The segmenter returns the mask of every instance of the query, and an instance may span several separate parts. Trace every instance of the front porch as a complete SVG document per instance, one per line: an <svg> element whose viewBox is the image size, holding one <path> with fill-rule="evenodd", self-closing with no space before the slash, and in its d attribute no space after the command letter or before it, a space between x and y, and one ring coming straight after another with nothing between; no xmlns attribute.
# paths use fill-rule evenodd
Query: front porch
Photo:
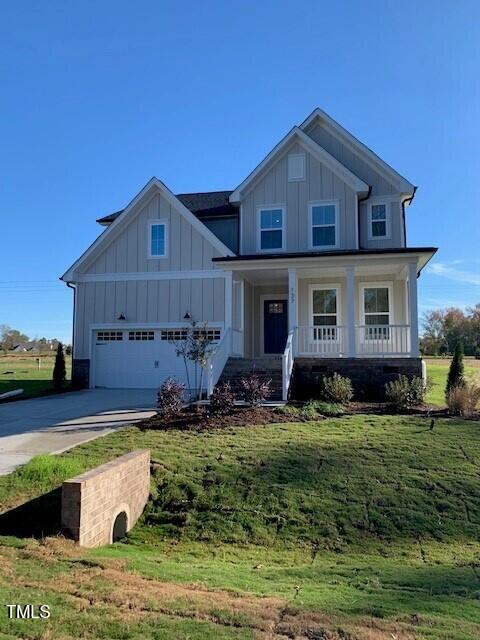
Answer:
<svg viewBox="0 0 480 640"><path fill-rule="evenodd" d="M229 263L226 272L226 311L225 336L221 346L222 355L217 362L218 369L230 357L255 359L270 356L281 356L283 375L283 398L287 399L295 361L316 359L337 360L339 367L341 359L351 362L358 360L367 366L367 360L396 359L399 364L407 359L419 360L417 295L417 276L423 266L421 255L399 255L386 253L381 255L337 256L331 258L307 256L303 259L292 259L237 261Z"/></svg>

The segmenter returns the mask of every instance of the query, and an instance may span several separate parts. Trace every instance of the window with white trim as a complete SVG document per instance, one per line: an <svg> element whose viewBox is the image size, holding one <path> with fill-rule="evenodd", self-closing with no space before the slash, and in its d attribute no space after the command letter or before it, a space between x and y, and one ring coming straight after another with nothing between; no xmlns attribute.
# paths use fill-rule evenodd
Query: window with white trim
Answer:
<svg viewBox="0 0 480 640"><path fill-rule="evenodd" d="M338 288L314 288L312 291L312 321L314 337L315 340L337 340L338 311Z"/></svg>
<svg viewBox="0 0 480 640"><path fill-rule="evenodd" d="M365 332L365 339L388 339L390 334L388 326L390 324L390 288L384 286L378 287L368 286L363 289L364 320L366 325Z"/></svg>
<svg viewBox="0 0 480 640"><path fill-rule="evenodd" d="M370 239L378 239L387 238L388 236L387 204L385 203L370 204L370 216L369 225L370 223L369 233Z"/></svg>
<svg viewBox="0 0 480 640"><path fill-rule="evenodd" d="M326 202L324 203L315 203L310 205L311 239L311 248L333 248L337 247L338 243L337 216L337 202Z"/></svg>
<svg viewBox="0 0 480 640"><path fill-rule="evenodd" d="M270 208L262 207L258 209L259 222L259 249L262 251L268 251L283 250L284 246L284 235L285 211L283 207L274 207Z"/></svg>
<svg viewBox="0 0 480 640"><path fill-rule="evenodd" d="M152 221L149 223L148 248L148 256L151 258L162 258L167 256L167 244L168 238L166 221Z"/></svg>

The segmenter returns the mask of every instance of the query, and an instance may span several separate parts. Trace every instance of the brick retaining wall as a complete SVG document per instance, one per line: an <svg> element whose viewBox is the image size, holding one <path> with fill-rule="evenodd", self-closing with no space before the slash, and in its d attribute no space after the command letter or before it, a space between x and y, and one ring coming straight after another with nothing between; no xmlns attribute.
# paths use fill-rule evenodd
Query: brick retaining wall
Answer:
<svg viewBox="0 0 480 640"><path fill-rule="evenodd" d="M78 476L63 483L62 490L62 509L61 520L63 530L82 546L89 547L96 547L112 543L113 529L116 517L124 511L127 521L126 531L130 530L134 525L142 513L149 496L150 488L150 452L146 450L136 450Z"/></svg>

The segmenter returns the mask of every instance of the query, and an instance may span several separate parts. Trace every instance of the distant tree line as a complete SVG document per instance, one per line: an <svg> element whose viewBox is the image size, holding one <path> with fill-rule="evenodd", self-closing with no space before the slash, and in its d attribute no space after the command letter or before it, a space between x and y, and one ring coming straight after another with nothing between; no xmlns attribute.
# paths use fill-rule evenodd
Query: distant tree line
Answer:
<svg viewBox="0 0 480 640"><path fill-rule="evenodd" d="M54 354L60 341L56 339L48 339L44 337L37 339L31 339L24 333L3 323L0 327L0 350L5 354L17 350L42 354L50 352ZM71 348L69 344L65 348L66 355L71 355Z"/></svg>
<svg viewBox="0 0 480 640"><path fill-rule="evenodd" d="M423 334L420 341L421 352L425 355L452 355L458 343L462 344L465 355L470 356L480 357L480 303L475 306L468 308L464 311L455 307L431 311L423 316Z"/></svg>

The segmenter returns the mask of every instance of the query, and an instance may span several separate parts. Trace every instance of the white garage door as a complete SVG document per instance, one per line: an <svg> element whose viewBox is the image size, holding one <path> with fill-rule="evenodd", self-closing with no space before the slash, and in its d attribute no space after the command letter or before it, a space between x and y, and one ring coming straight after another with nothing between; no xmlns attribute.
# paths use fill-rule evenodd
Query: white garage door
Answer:
<svg viewBox="0 0 480 640"><path fill-rule="evenodd" d="M182 338L182 328L177 329L105 330L95 331L94 376L94 383L96 387L114 388L151 388L158 389L166 378L170 376L182 382L188 387L184 362L183 358L176 356L173 340ZM195 371L192 363L189 367L190 383L191 388L195 386ZM211 330L215 338L220 336L220 329Z"/></svg>

